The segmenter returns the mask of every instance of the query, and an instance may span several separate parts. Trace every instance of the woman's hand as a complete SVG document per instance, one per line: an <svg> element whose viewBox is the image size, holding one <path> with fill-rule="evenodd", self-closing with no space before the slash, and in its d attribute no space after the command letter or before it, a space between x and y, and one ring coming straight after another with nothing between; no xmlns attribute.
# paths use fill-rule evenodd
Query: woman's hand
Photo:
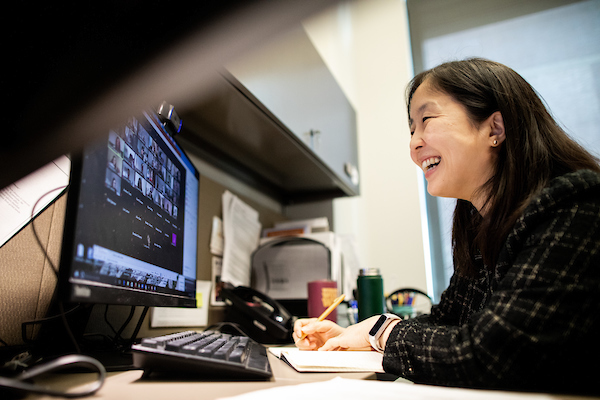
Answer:
<svg viewBox="0 0 600 400"><path fill-rule="evenodd" d="M323 351L346 350L371 350L368 334L370 330L379 316L375 316L365 320L360 323L343 328L329 320L319 321L315 318L309 319L300 319L295 322L293 337L297 347L303 350L318 350ZM306 338L300 339L304 333Z"/></svg>
<svg viewBox="0 0 600 400"><path fill-rule="evenodd" d="M379 316L373 316L357 324L352 325L347 328L340 334L326 341L324 345L319 348L320 351L349 350L372 350L369 339L369 332L375 323Z"/></svg>
<svg viewBox="0 0 600 400"><path fill-rule="evenodd" d="M328 340L341 334L345 329L331 321L327 320L319 321L315 318L310 319L299 319L295 322L294 327L293 338L297 347L302 350L316 350L322 347ZM303 339L301 339L303 335L307 336Z"/></svg>

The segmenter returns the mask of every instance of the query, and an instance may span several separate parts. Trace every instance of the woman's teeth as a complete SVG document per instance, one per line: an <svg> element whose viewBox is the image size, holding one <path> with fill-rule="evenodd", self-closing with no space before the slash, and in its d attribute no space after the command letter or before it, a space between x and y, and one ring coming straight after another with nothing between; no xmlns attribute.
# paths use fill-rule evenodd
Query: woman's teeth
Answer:
<svg viewBox="0 0 600 400"><path fill-rule="evenodd" d="M440 163L441 159L440 157L432 157L422 162L422 169L425 173L429 170L434 168Z"/></svg>

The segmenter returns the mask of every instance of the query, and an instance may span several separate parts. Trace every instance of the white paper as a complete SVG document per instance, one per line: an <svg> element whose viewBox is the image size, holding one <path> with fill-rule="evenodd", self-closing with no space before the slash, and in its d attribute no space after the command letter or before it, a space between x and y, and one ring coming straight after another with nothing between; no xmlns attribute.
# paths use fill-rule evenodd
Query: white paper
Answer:
<svg viewBox="0 0 600 400"><path fill-rule="evenodd" d="M281 354L285 352L289 352L300 351L298 347L294 346L269 346L268 349L269 352L278 358L281 358Z"/></svg>
<svg viewBox="0 0 600 400"><path fill-rule="evenodd" d="M60 195L69 183L70 167L70 161L68 157L62 156L31 174L8 186L0 191L0 227L0 247L4 244L18 232L34 217Z"/></svg>
<svg viewBox="0 0 600 400"><path fill-rule="evenodd" d="M250 277L251 255L258 245L260 235L261 225L258 219L258 212L249 206L229 191L225 191L223 195L223 226L224 246L222 272L221 278L223 282L227 282L235 286L250 286Z"/></svg>
<svg viewBox="0 0 600 400"><path fill-rule="evenodd" d="M546 394L467 389L445 387L372 380L349 379L337 377L330 380L296 385L286 385L245 393L227 399L234 400L306 400L359 399L396 400L400 399L421 400L515 400L519 399L546 400L573 399L574 396L555 394Z"/></svg>
<svg viewBox="0 0 600 400"><path fill-rule="evenodd" d="M223 254L224 241L223 236L223 226L222 219L216 216L213 216L211 234L210 245L211 253L214 255L222 256Z"/></svg>
<svg viewBox="0 0 600 400"><path fill-rule="evenodd" d="M275 223L275 228L279 229L283 229L292 227L303 226L305 225L310 227L312 233L319 232L324 232L329 231L329 223L327 217L321 217L317 218L307 219L301 220L287 221Z"/></svg>
<svg viewBox="0 0 600 400"><path fill-rule="evenodd" d="M208 317L209 299L211 287L211 282L198 280L196 283L196 294L197 308L161 307L153 307L151 310L151 316L150 325L152 328L161 327L203 327L207 325Z"/></svg>
<svg viewBox="0 0 600 400"><path fill-rule="evenodd" d="M360 264L360 260L358 252L358 245L356 242L356 237L352 234L343 234L336 236L339 244L341 256L343 260L341 267L342 280L343 284L341 293L351 294L356 285L356 277L361 269Z"/></svg>

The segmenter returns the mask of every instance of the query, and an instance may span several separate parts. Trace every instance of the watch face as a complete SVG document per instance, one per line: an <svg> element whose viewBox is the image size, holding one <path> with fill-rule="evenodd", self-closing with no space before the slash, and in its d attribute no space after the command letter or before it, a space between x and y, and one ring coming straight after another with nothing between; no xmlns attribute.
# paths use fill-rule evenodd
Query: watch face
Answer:
<svg viewBox="0 0 600 400"><path fill-rule="evenodd" d="M383 324L387 319L388 318L384 315L381 315L369 332L370 337L371 336L374 336L379 330Z"/></svg>

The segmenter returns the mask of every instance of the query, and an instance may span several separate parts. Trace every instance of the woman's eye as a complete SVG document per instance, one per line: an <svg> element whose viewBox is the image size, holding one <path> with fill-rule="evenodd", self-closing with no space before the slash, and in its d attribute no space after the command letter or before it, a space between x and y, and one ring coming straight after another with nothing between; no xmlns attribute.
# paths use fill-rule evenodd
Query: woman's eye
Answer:
<svg viewBox="0 0 600 400"><path fill-rule="evenodd" d="M422 123L425 123L428 119L433 118L435 117L432 116L426 116L422 118ZM411 130L410 132L411 138L414 135L415 131L416 130Z"/></svg>

